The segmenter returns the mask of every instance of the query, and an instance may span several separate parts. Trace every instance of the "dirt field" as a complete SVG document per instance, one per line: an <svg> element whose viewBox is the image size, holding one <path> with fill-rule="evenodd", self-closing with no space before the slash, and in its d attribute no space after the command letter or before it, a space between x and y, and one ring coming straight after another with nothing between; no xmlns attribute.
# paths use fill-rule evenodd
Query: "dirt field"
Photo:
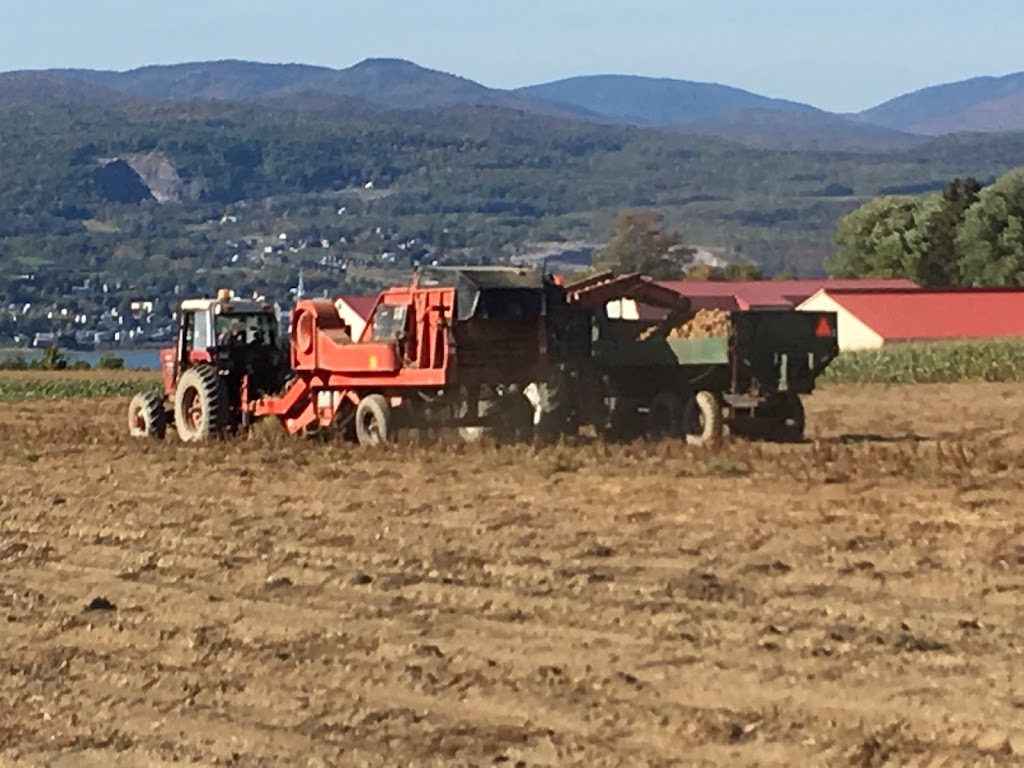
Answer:
<svg viewBox="0 0 1024 768"><path fill-rule="evenodd" d="M807 401L813 442L799 446L731 445L716 457L675 444L610 448L598 445L512 450L481 447L399 448L374 452L263 436L215 447L128 443L123 437L125 401L32 402L0 409L0 765L65 766L183 765L280 766L1010 765L1024 762L1024 386L826 388Z"/></svg>

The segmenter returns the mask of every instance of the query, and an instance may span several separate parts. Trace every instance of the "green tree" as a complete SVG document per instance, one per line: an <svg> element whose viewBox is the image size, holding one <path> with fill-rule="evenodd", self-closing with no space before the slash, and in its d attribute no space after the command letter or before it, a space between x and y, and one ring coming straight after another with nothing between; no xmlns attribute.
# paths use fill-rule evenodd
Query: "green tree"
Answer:
<svg viewBox="0 0 1024 768"><path fill-rule="evenodd" d="M722 279L729 281L755 281L764 279L764 275L762 270L758 265L747 262L742 263L728 263L722 270Z"/></svg>
<svg viewBox="0 0 1024 768"><path fill-rule="evenodd" d="M923 202L918 198L906 196L882 196L874 199L839 220L835 236L836 254L827 266L831 277L852 278L868 277L879 278L916 277L921 254L917 223Z"/></svg>
<svg viewBox="0 0 1024 768"><path fill-rule="evenodd" d="M723 280L721 270L710 265L704 264L699 264L686 269L685 276L686 280L703 281L714 281Z"/></svg>
<svg viewBox="0 0 1024 768"><path fill-rule="evenodd" d="M51 345L45 349L38 363L38 367L45 370L63 370L67 368L67 360L57 345Z"/></svg>
<svg viewBox="0 0 1024 768"><path fill-rule="evenodd" d="M924 241L915 277L920 285L928 287L942 287L958 285L962 282L959 250L957 244L957 235L967 210L978 201L981 188L975 178L956 179L948 184L944 192L926 201L919 216L918 226Z"/></svg>
<svg viewBox="0 0 1024 768"><path fill-rule="evenodd" d="M961 256L959 264L964 284L972 286L1024 286L1024 169L1018 169L1006 174L980 193L978 201L966 211L956 239L956 244Z"/></svg>
<svg viewBox="0 0 1024 768"><path fill-rule="evenodd" d="M686 272L686 278L690 280L707 281L737 281L760 280L764 279L762 270L759 266L749 263L729 263L724 268L701 264L691 267Z"/></svg>
<svg viewBox="0 0 1024 768"><path fill-rule="evenodd" d="M613 236L606 247L594 256L594 266L599 269L612 271L619 274L636 272L660 279L675 279L683 274L686 262L690 261L695 250L682 244L682 236L678 231L662 232L664 216L656 211L639 209L622 211L615 220Z"/></svg>

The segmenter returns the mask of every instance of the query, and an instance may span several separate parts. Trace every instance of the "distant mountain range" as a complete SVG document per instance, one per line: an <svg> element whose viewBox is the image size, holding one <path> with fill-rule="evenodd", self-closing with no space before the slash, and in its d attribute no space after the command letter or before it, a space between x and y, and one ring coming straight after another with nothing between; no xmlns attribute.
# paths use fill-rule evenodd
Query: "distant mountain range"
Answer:
<svg viewBox="0 0 1024 768"><path fill-rule="evenodd" d="M932 87L901 96L858 114L833 114L802 103L767 97L724 85L659 78L616 75L583 76L511 90L492 89L470 80L396 59L370 59L343 70L297 64L273 64L239 61L222 61L146 67L125 72L68 69L0 73L0 103L27 102L76 105L107 105L130 100L160 100L260 102L284 109L369 115L376 111L400 109L443 109L468 106L490 107L591 122L622 124L721 137L747 146L770 149L869 152L908 148L947 133L1024 131L1024 74L978 78Z"/></svg>

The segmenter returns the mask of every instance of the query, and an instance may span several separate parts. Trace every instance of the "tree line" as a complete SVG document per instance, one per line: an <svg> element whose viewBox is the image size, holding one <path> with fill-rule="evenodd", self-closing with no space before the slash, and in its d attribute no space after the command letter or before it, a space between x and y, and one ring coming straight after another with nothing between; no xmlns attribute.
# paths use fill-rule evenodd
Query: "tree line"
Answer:
<svg viewBox="0 0 1024 768"><path fill-rule="evenodd" d="M942 192L923 197L899 195L877 197L840 219L835 234L836 254L828 265L830 276L839 277L908 278L926 287L1024 286L1024 168L1017 168L1003 175L986 187L972 177L953 179Z"/></svg>

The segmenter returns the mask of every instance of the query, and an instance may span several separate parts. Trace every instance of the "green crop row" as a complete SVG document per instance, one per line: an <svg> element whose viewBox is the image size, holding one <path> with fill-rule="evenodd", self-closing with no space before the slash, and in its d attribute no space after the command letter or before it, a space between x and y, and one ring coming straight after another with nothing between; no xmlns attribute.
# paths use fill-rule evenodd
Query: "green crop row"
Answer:
<svg viewBox="0 0 1024 768"><path fill-rule="evenodd" d="M841 353L818 380L822 384L904 384L947 383L963 381L1024 382L1024 339L1018 340L893 345L870 351ZM55 372L38 376L0 376L0 403L44 399L125 397L147 389L160 390L159 381L133 378L80 378Z"/></svg>
<svg viewBox="0 0 1024 768"><path fill-rule="evenodd" d="M819 383L864 384L868 383L901 384L943 383L965 381L1010 382L1024 381L1024 340L914 344L900 344L883 347L877 350L841 353L820 378Z"/></svg>
<svg viewBox="0 0 1024 768"><path fill-rule="evenodd" d="M131 396L137 392L149 389L157 390L160 386L138 381L128 380L78 379L55 376L43 378L0 378L0 402L12 402L45 399L86 398L97 398Z"/></svg>

